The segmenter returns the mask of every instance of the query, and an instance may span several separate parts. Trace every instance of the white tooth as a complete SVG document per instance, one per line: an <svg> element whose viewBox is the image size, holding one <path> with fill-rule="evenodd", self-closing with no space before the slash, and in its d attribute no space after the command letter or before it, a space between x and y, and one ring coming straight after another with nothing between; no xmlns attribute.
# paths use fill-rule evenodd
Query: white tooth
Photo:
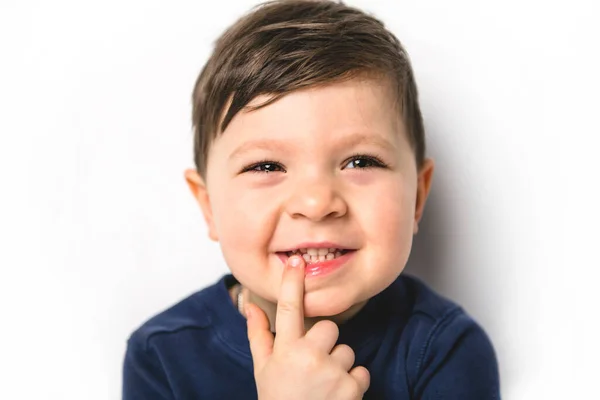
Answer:
<svg viewBox="0 0 600 400"><path fill-rule="evenodd" d="M314 256L318 255L318 250L314 248L308 248L307 251L308 254L312 256Z"/></svg>
<svg viewBox="0 0 600 400"><path fill-rule="evenodd" d="M330 252L330 253L327 254L326 257L327 260L331 260L335 258L335 255L334 254Z"/></svg>
<svg viewBox="0 0 600 400"><path fill-rule="evenodd" d="M340 251L338 251L335 253L335 257L340 257L342 255Z"/></svg>
<svg viewBox="0 0 600 400"><path fill-rule="evenodd" d="M301 250L300 248L301 253L303 254L307 253L307 249L306 248L302 248Z"/></svg>
<svg viewBox="0 0 600 400"><path fill-rule="evenodd" d="M334 253L335 255L336 248L329 248L329 252L332 253Z"/></svg>
<svg viewBox="0 0 600 400"><path fill-rule="evenodd" d="M313 262L313 263L318 261L318 256L314 255L311 255L310 257L310 261Z"/></svg>
<svg viewBox="0 0 600 400"><path fill-rule="evenodd" d="M321 255L324 256L330 251L326 248L319 248L318 251L318 255L321 256Z"/></svg>
<svg viewBox="0 0 600 400"><path fill-rule="evenodd" d="M308 254L303 254L302 256L306 262L309 262L311 260L311 256Z"/></svg>
<svg viewBox="0 0 600 400"><path fill-rule="evenodd" d="M326 260L326 256L324 255L319 255L318 258L319 261L324 261Z"/></svg>

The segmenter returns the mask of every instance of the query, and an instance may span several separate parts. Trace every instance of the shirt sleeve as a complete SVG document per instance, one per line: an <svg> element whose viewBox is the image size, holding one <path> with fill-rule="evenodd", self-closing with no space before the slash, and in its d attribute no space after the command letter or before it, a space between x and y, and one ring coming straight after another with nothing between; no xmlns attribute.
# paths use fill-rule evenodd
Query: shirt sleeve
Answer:
<svg viewBox="0 0 600 400"><path fill-rule="evenodd" d="M161 366L158 356L151 348L147 348L145 344L145 340L134 334L128 341L127 348L123 365L123 377L122 400L172 400L174 397L164 370Z"/></svg>
<svg viewBox="0 0 600 400"><path fill-rule="evenodd" d="M485 331L467 315L461 312L440 322L432 331L420 361L421 374L415 387L415 398L426 400L433 399L456 400L500 400L498 365L494 349Z"/></svg>

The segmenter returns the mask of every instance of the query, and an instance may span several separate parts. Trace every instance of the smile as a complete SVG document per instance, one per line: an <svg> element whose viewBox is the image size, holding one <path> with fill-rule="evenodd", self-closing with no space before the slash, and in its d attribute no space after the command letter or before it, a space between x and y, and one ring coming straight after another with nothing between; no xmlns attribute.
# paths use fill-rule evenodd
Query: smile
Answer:
<svg viewBox="0 0 600 400"><path fill-rule="evenodd" d="M335 247L302 247L300 248L276 253L284 266L287 262L288 258L294 255L300 255L306 261L305 274L308 277L314 277L328 275L346 265L352 258L357 251L353 249L347 249Z"/></svg>
<svg viewBox="0 0 600 400"><path fill-rule="evenodd" d="M319 262L327 261L339 258L351 250L341 249L332 247L330 248L303 248L291 251L285 252L286 256L290 257L293 255L297 255L302 256L307 264L313 264Z"/></svg>

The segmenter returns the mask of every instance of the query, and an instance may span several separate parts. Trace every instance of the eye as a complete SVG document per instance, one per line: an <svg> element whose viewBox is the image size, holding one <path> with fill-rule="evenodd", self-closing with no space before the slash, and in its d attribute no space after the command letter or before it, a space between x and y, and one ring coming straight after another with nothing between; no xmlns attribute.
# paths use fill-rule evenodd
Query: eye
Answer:
<svg viewBox="0 0 600 400"><path fill-rule="evenodd" d="M272 161L266 161L268 160L255 163L246 167L242 171L242 173L247 172L259 173L280 172L286 172L282 165L276 162Z"/></svg>
<svg viewBox="0 0 600 400"><path fill-rule="evenodd" d="M386 168L385 163L378 158L374 156L360 155L356 155L346 161L343 169L354 169L377 168Z"/></svg>

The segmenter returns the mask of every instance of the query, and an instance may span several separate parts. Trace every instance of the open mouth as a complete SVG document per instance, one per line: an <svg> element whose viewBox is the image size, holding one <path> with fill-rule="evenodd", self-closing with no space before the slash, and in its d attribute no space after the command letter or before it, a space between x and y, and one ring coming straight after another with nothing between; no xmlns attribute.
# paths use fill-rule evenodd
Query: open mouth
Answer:
<svg viewBox="0 0 600 400"><path fill-rule="evenodd" d="M291 251L283 252L278 253L284 255L288 258L294 255L298 255L302 257L307 264L313 264L321 262L333 260L341 257L350 252L355 251L350 249L328 248L302 248Z"/></svg>

